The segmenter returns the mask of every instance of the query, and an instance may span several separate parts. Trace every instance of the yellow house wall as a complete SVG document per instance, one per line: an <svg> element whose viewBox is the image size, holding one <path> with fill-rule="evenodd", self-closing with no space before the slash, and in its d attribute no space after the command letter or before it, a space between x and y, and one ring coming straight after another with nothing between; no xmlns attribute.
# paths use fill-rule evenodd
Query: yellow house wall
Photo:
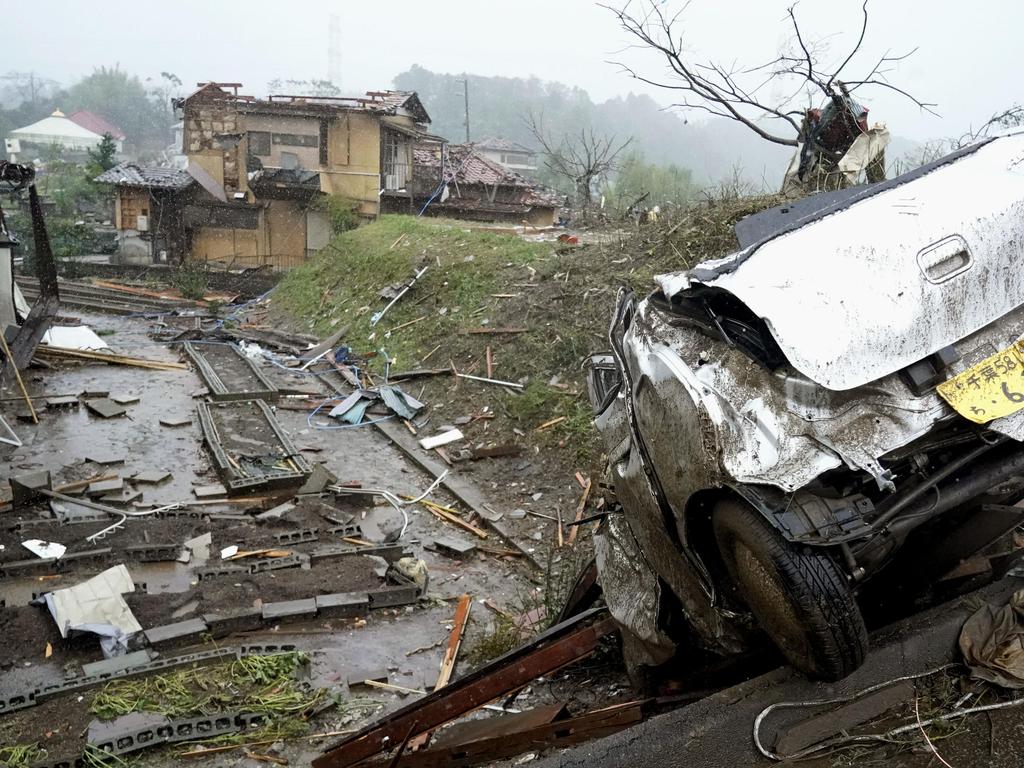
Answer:
<svg viewBox="0 0 1024 768"><path fill-rule="evenodd" d="M306 135L319 139L319 119L310 117L284 117L276 115L258 115L250 114L244 116L244 128L246 132L253 131ZM281 155L286 152L296 155L299 160L299 167L314 170L320 167L318 147L305 147L276 144L271 142L270 155L257 155L266 167L283 167Z"/></svg>
<svg viewBox="0 0 1024 768"><path fill-rule="evenodd" d="M270 201L261 209L257 229L248 229L204 227L194 231L192 246L191 259L197 261L218 261L243 267L270 266L277 269L289 268L302 263L306 256L306 211L294 201Z"/></svg>
<svg viewBox="0 0 1024 768"><path fill-rule="evenodd" d="M360 215L375 216L379 213L380 166L380 126L379 117L354 113L347 113L331 121L328 133L328 168L321 171L321 189L324 193L341 195L358 203Z"/></svg>

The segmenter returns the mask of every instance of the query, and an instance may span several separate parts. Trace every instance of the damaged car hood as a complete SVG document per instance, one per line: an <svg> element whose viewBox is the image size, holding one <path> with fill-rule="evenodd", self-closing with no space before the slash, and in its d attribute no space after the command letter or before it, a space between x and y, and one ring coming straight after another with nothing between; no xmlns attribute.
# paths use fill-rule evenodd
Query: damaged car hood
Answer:
<svg viewBox="0 0 1024 768"><path fill-rule="evenodd" d="M970 335L1024 303L1024 271L1018 267L1024 252L1024 132L1014 131L955 154L908 175L883 183L819 212L724 259L704 263L687 272L661 276L657 281L668 298L698 284L721 288L733 294L764 321L791 365L810 379L833 391L849 390L887 376Z"/></svg>

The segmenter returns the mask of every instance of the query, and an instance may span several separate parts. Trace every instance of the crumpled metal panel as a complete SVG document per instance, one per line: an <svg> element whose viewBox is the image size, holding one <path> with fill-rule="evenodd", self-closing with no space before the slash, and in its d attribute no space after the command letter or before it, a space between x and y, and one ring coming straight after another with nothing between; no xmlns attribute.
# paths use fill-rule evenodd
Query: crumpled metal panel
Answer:
<svg viewBox="0 0 1024 768"><path fill-rule="evenodd" d="M593 537L598 568L598 580L608 609L618 624L628 630L630 648L626 655L630 664L653 666L666 662L675 653L675 643L660 629L658 619L661 596L661 586L657 575L647 561L622 514L611 514Z"/></svg>
<svg viewBox="0 0 1024 768"><path fill-rule="evenodd" d="M691 272L662 276L658 280L668 297L697 282L728 290L764 319L791 365L810 379L832 390L849 390L879 380L971 334L1024 303L1024 271L1019 268L1024 231L1024 131L1006 134L928 173L855 202L851 206L721 260L704 263Z"/></svg>
<svg viewBox="0 0 1024 768"><path fill-rule="evenodd" d="M648 377L661 392L662 402L674 396L684 409L688 401L696 404L713 426L715 444L708 447L717 455L721 474L704 488L731 482L772 485L789 492L801 488L825 471L843 465L872 474L882 487L890 484L877 459L929 432L940 420L961 418L933 391L917 397L897 373L849 392L827 390L785 365L773 373L738 350L691 328L669 325L661 311L646 300L639 305L633 326L625 336L635 366L634 378ZM950 377L1024 336L1024 308L1018 308L1000 320L955 344L960 360L951 366ZM677 446L667 441L656 441L651 446L659 473L674 465ZM1017 439L1024 437L1024 415L1015 415L991 423L992 428Z"/></svg>

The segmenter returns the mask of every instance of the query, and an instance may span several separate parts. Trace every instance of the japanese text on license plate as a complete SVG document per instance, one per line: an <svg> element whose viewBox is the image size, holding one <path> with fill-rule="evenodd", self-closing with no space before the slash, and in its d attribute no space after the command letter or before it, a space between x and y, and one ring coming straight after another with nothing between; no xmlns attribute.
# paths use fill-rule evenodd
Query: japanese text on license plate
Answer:
<svg viewBox="0 0 1024 768"><path fill-rule="evenodd" d="M936 386L938 393L959 413L971 421L981 424L1012 414L1024 407L1024 341L1018 341L1011 346L985 359L958 375Z"/></svg>

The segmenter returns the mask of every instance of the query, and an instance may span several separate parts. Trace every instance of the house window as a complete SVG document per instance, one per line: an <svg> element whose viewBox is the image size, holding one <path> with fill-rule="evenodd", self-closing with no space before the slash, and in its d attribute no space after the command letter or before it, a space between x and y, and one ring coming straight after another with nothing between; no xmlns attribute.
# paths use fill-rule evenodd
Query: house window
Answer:
<svg viewBox="0 0 1024 768"><path fill-rule="evenodd" d="M325 119L320 121L319 126L319 161L322 166L328 166L328 136L329 122Z"/></svg>
<svg viewBox="0 0 1024 768"><path fill-rule="evenodd" d="M277 145L303 147L318 147L319 143L318 136L309 135L278 133L272 133L272 140L273 144Z"/></svg>
<svg viewBox="0 0 1024 768"><path fill-rule="evenodd" d="M271 153L271 134L268 132L258 132L254 131L248 133L249 147L249 154L259 156L269 156Z"/></svg>

